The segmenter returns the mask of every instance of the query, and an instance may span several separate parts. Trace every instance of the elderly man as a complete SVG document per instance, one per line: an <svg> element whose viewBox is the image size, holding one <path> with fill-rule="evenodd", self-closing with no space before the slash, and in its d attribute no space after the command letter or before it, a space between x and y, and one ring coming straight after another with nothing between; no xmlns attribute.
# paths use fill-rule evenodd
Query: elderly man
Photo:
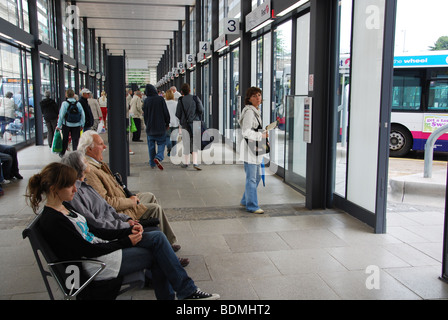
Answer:
<svg viewBox="0 0 448 320"><path fill-rule="evenodd" d="M179 250L180 246L174 244L177 240L161 206L157 202L156 197L150 191L127 197L123 188L116 180L113 174L107 164L103 162L103 151L107 148L103 140L97 132L91 130L84 133L79 141L78 150L84 152L89 163L90 168L90 172L86 174L86 182L95 189L117 212L126 214L134 220L142 221L151 218L157 218L160 222L160 229L166 236L175 251Z"/></svg>
<svg viewBox="0 0 448 320"><path fill-rule="evenodd" d="M79 102L81 105L84 111L85 115L85 122L83 130L85 132L91 129L94 123L94 118L92 112L92 111L89 105L88 100L90 97L91 92L89 89L85 88L81 90L81 97L79 98Z"/></svg>

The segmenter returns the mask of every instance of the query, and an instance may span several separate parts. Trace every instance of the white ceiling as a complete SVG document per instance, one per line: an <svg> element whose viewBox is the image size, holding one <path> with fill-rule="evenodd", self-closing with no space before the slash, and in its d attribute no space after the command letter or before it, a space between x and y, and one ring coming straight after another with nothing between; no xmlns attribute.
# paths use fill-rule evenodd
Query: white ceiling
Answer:
<svg viewBox="0 0 448 320"><path fill-rule="evenodd" d="M96 37L101 37L101 41L109 51L110 54L117 55L122 55L124 50L128 59L143 60L148 60L148 67L153 67L157 66L161 59L170 42L174 37L174 32L178 30L178 21L185 21L185 5L194 6L196 0L135 0L128 2L117 0L77 0L76 5L78 6L81 17L87 17L87 22L88 28L94 28Z"/></svg>

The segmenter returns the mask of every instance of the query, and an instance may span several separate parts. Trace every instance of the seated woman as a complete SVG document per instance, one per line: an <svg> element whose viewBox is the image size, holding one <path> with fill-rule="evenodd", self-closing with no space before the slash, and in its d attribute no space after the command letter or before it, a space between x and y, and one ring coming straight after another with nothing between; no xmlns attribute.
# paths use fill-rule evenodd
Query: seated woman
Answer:
<svg viewBox="0 0 448 320"><path fill-rule="evenodd" d="M85 217L89 225L97 228L114 229L120 229L127 228L136 224L141 224L144 228L144 232L148 231L161 230L156 226L158 223L158 219L152 218L136 221L129 216L123 213L119 213L91 186L85 182L86 174L90 172L90 167L86 158L82 152L78 150L66 154L62 159L61 162L73 168L77 171L77 175L78 179L75 185L77 190L70 204L76 211ZM189 258L180 258L179 261L184 268L189 264Z"/></svg>
<svg viewBox="0 0 448 320"><path fill-rule="evenodd" d="M127 275L143 269L151 269L154 288L157 299L174 299L176 291L177 299L218 299L219 295L206 293L199 290L179 262L164 234L160 231L144 232L141 225L137 224L125 229L102 229L89 226L85 218L74 210L67 202L72 200L77 190L75 184L77 177L77 171L63 163L50 163L41 172L31 177L28 183L26 195L34 212L38 211L40 203L46 198L46 203L41 214L41 224L43 235L46 240L59 259L66 260L85 258L95 258L106 263L106 267L97 280L110 279ZM90 275L91 270L84 269Z"/></svg>

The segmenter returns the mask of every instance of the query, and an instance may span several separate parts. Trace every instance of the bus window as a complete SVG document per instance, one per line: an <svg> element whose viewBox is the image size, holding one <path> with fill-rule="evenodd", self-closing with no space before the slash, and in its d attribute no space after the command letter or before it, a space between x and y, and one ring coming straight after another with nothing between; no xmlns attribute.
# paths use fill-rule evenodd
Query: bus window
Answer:
<svg viewBox="0 0 448 320"><path fill-rule="evenodd" d="M436 81L430 81L429 94L428 110L433 111L448 112L448 80L438 80Z"/></svg>
<svg viewBox="0 0 448 320"><path fill-rule="evenodd" d="M395 111L416 111L420 110L421 104L421 98L422 90L421 79L420 75L414 74L413 73L407 74L403 74L399 73L394 76L393 94L393 98L392 109Z"/></svg>

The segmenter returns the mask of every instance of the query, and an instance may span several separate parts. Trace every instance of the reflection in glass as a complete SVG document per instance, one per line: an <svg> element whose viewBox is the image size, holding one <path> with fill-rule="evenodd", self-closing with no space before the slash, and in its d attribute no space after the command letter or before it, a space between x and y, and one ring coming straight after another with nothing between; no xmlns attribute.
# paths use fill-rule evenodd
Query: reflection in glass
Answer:
<svg viewBox="0 0 448 320"><path fill-rule="evenodd" d="M338 123L336 135L337 135L336 155L335 164L335 179L334 192L344 197L346 193L347 150L348 115L348 103L350 83L350 53L352 9L352 0L343 0L339 2L340 4L340 37L339 50L340 54L339 59L339 86L336 93L338 104L333 106L337 111L337 123Z"/></svg>
<svg viewBox="0 0 448 320"><path fill-rule="evenodd" d="M284 167L285 124L285 97L291 94L291 59L292 29L292 22L290 19L289 21L277 27L274 31L274 36L273 40L274 44L273 75L273 88L272 97L273 101L272 112L272 120L277 120L279 124L277 129L271 132L271 154L270 152L271 161L280 167ZM263 106L265 109L267 106Z"/></svg>

